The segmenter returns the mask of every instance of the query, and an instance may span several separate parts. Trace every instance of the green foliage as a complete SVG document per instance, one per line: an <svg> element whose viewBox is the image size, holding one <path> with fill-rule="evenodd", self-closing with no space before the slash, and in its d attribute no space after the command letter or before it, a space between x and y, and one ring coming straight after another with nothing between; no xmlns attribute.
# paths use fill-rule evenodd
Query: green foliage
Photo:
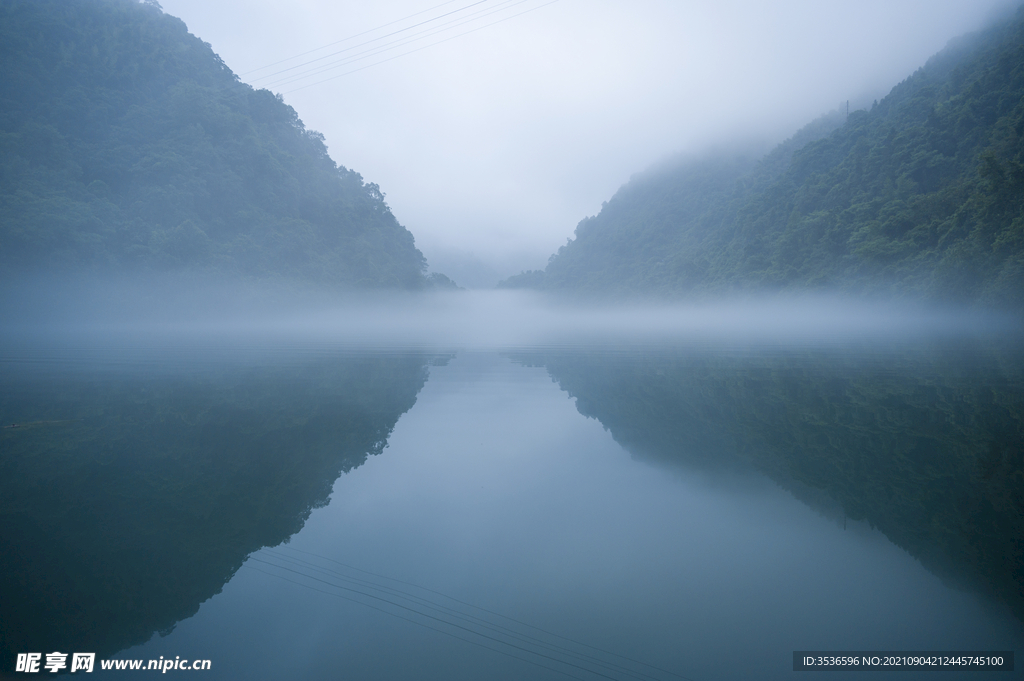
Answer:
<svg viewBox="0 0 1024 681"><path fill-rule="evenodd" d="M183 22L160 12L159 5L130 0L0 0L0 216L0 266L8 273L79 267L96 270L193 269L262 277L285 276L336 285L422 287L425 262L410 233L396 221L377 186L330 160L321 134L305 129L294 110L271 93L242 84L206 43L189 34Z"/></svg>
<svg viewBox="0 0 1024 681"><path fill-rule="evenodd" d="M1011 22L955 41L868 111L853 111L845 121L833 114L813 123L752 167L722 154L637 175L606 204L598 215L580 222L574 239L553 256L543 275L509 280L508 284L605 295L634 293L697 294L742 289L836 289L859 294L900 296L1019 306L1024 294L1024 8Z"/></svg>
<svg viewBox="0 0 1024 681"><path fill-rule="evenodd" d="M497 288L532 288L539 289L544 287L544 278L545 272L542 270L528 270L512 276L502 281L498 282Z"/></svg>
<svg viewBox="0 0 1024 681"><path fill-rule="evenodd" d="M447 276L443 274L434 272L426 276L426 286L430 288L441 290L458 290L461 288L452 280Z"/></svg>

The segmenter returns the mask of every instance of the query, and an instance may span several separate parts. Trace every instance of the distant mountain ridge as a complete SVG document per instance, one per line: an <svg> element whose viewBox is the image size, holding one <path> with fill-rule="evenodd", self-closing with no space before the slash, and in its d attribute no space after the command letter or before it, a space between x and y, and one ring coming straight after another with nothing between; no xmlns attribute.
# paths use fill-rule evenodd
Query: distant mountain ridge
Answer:
<svg viewBox="0 0 1024 681"><path fill-rule="evenodd" d="M425 262L411 235L393 216L379 188L355 172L339 166L329 157L321 134L306 129L294 110L272 93L242 84L208 45L189 33L183 22L162 12L157 3L132 0L0 0L0 195L0 269L8 276L74 268L88 271L193 270L261 277L286 277L340 286L417 288L426 285Z"/></svg>
<svg viewBox="0 0 1024 681"><path fill-rule="evenodd" d="M552 255L545 271L524 272L500 284L606 297L645 294L676 296L755 290L837 290L856 294L951 300L1019 307L1024 299L1024 7L1006 23L953 41L869 110L851 111L848 118L835 113L817 120L759 162L721 153L639 174L617 192L596 216L580 221L573 240Z"/></svg>

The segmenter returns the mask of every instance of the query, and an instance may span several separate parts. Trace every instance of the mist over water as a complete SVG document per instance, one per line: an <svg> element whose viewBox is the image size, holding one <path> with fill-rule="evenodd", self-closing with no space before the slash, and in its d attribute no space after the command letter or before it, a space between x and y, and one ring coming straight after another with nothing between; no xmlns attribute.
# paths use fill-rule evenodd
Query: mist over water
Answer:
<svg viewBox="0 0 1024 681"><path fill-rule="evenodd" d="M789 678L793 649L1019 649L1024 639L1018 556L1004 548L1018 532L1019 416L1024 399L1019 320L1012 315L820 296L739 298L686 303L644 302L598 305L515 291L329 294L285 285L239 286L169 279L162 282L23 288L3 301L7 319L0 350L0 466L5 572L21 585L2 594L8 655L44 647L95 649L101 657L212 659L210 678L280 678L291 674L385 679L654 678ZM77 609L46 603L54 584Z"/></svg>
<svg viewBox="0 0 1024 681"><path fill-rule="evenodd" d="M145 281L89 281L73 287L39 284L17 287L0 301L7 322L2 333L8 341L85 344L111 342L185 348L194 345L344 345L385 348L412 347L442 349L463 348L490 349L607 343L645 344L702 343L749 346L767 343L805 344L904 339L927 336L1000 335L1022 330L1020 314L912 302L874 301L828 294L740 295L686 302L642 299L600 303L528 291L327 292L296 284L243 284L209 280L189 281L178 277Z"/></svg>

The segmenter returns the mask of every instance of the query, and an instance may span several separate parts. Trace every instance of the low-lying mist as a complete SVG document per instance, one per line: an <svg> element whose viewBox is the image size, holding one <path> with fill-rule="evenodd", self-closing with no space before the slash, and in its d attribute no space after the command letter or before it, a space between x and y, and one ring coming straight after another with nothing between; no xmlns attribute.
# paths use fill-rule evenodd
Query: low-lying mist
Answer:
<svg viewBox="0 0 1024 681"><path fill-rule="evenodd" d="M512 290L399 292L395 291L327 292L287 282L254 284L220 280L169 278L80 280L74 284L33 282L8 287L0 303L6 341L70 345L112 342L173 347L195 345L349 345L369 347L407 347L496 349L535 346L569 346L594 343L634 344L697 343L734 345L832 343L877 339L1017 333L1022 327L1018 315L910 303L874 302L831 295L749 295L694 302L643 300L605 304L577 302L533 292Z"/></svg>

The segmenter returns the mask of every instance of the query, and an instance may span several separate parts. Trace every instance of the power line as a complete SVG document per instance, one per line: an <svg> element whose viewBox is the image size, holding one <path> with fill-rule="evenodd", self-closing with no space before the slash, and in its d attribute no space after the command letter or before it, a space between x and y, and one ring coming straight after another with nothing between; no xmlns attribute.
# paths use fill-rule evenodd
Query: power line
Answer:
<svg viewBox="0 0 1024 681"><path fill-rule="evenodd" d="M355 48L369 44L404 32L412 29L438 20L465 10L477 5L483 4L491 0L478 0L478 1L458 9L440 15L413 25L373 39L345 49L293 66L271 74L254 79L259 80L267 78L310 64L320 61ZM336 44L360 35L364 35L379 29L371 29L355 36L351 36L347 38L332 44ZM288 61L298 57L293 57L282 61ZM304 54L310 54L308 52Z"/></svg>
<svg viewBox="0 0 1024 681"><path fill-rule="evenodd" d="M301 73L291 75L264 85L264 87L272 87L291 83L389 51L473 22L521 4L529 0L504 0L498 7L476 11L476 16L458 18L445 23L440 26L427 29L384 45L374 47L327 64L319 66ZM351 47L328 56L333 56L375 42L375 40Z"/></svg>
<svg viewBox="0 0 1024 681"><path fill-rule="evenodd" d="M503 0L497 8L489 8L475 11L470 17L460 17L449 21L437 26L426 29L383 45L379 45L324 65L318 66L301 73L290 75L266 85L265 87L293 82L350 63L409 44L493 14L509 8L505 6L511 2L513 6L528 0ZM370 45L388 36L382 36L381 38L368 41L323 57L328 58L363 46ZM318 60L313 60L302 65L311 64ZM283 73L288 70L283 70L277 73Z"/></svg>
<svg viewBox="0 0 1024 681"><path fill-rule="evenodd" d="M254 567L250 567L256 571L308 589L316 592L334 596L343 600L359 604L376 611L384 613L411 623L465 642L478 647L529 663L536 666L582 681L586 680L574 675L499 649L493 648L475 641L457 635L439 628L431 626L422 622L393 613L389 611L337 593L316 588L300 582Z"/></svg>
<svg viewBox="0 0 1024 681"><path fill-rule="evenodd" d="M264 550L279 560L287 561L298 567L332 576L343 581L363 588L385 593L392 597L412 602L417 605L467 623L519 641L525 644L538 646L544 649L598 666L608 671L625 675L639 681L659 681L656 677L630 669L590 654L575 651L565 646L533 636L439 603L407 591L385 586L368 580L355 578L334 570L326 569L311 562L284 555L271 549Z"/></svg>
<svg viewBox="0 0 1024 681"><path fill-rule="evenodd" d="M529 649L480 632L423 612L379 596L342 586L301 572L290 568L278 565L250 556L249 560L275 567L279 569L298 574L306 578L332 587L344 591L350 592L385 603L425 618L430 619L479 637L547 660L583 671L613 681L619 681L615 677L609 676L599 671Z"/></svg>
<svg viewBox="0 0 1024 681"><path fill-rule="evenodd" d="M381 25L376 27L333 42L266 65L240 74L238 75L246 75L269 68L277 65L333 46L341 43L373 32L394 24L398 23L457 1L458 0L447 0L447 1L421 11Z"/></svg>
<svg viewBox="0 0 1024 681"><path fill-rule="evenodd" d="M265 550L274 554L284 550L307 555L379 579L400 584L433 594L466 607L495 616L550 636L608 655L632 662L686 681L694 681L689 678L659 667L569 638L488 609L464 601L439 591L410 582L390 577L353 566L313 552L303 550L287 545L281 545L272 549ZM342 573L331 571L338 576Z"/></svg>
<svg viewBox="0 0 1024 681"><path fill-rule="evenodd" d="M551 0L544 4L471 30L444 39L374 63L319 81L290 90L281 94L288 94L333 80L381 64L400 58L449 41L526 14L558 2L560 0Z"/></svg>

